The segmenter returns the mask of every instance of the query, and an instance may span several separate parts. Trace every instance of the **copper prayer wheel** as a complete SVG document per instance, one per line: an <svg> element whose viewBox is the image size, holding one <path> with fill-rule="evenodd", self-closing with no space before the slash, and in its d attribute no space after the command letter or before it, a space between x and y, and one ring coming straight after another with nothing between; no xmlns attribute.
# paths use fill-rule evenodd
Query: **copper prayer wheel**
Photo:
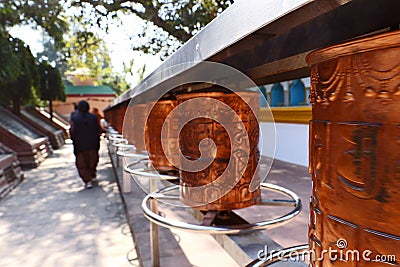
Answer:
<svg viewBox="0 0 400 267"><path fill-rule="evenodd" d="M123 124L125 113L127 109L127 105L125 104L120 104L118 107L112 110L112 121L111 123L114 127L119 133L122 133L123 128Z"/></svg>
<svg viewBox="0 0 400 267"><path fill-rule="evenodd" d="M122 133L124 137L128 142L130 144L134 144L134 127L133 129L134 123L135 113L134 108L133 110L134 105L128 105L127 109L126 110L124 119L123 124L123 129Z"/></svg>
<svg viewBox="0 0 400 267"><path fill-rule="evenodd" d="M356 40L315 51L307 56L307 61L311 68L311 89L310 98L313 108L313 117L310 129L310 163L309 168L312 175L313 183L309 229L309 243L316 257L312 262L312 266L358 266L399 266L400 252L400 97L400 30ZM330 250L338 250L335 260L326 255L322 257L324 251ZM356 250L360 254L360 260L345 258ZM388 262L374 262L375 258L383 255ZM362 257L367 250L369 260Z"/></svg>
<svg viewBox="0 0 400 267"><path fill-rule="evenodd" d="M150 160L156 170L162 172L174 171L178 169L169 161L165 154L170 155L176 154L176 149L177 139L168 134L176 128L177 122L175 123L171 120L167 120L167 117L177 104L177 100L160 100L155 103L149 103L146 111L150 113L149 114L146 124L146 148L148 152ZM167 135L162 137L168 140L167 144L169 145L163 148L161 135L163 126L165 126L167 131ZM174 149L171 147L175 147Z"/></svg>
<svg viewBox="0 0 400 267"><path fill-rule="evenodd" d="M180 127L183 127L180 133L179 143L183 156L190 160L198 160L201 156L199 148L202 140L211 139L216 147L210 146L202 156L211 158L212 163L204 169L196 172L180 170L181 184L180 198L182 202L197 209L204 210L228 210L244 208L256 204L260 199L260 187L249 190L253 177L259 182L259 178L256 170L259 159L258 143L259 139L259 128L257 119L251 108L243 99L248 100L257 114L259 107L259 94L252 92L228 93L218 92L207 92L203 93L194 93L177 95L179 107L186 101L198 98L209 98L213 100L204 100L204 104L182 109L179 119ZM188 122L182 122L181 117L193 112L195 116L198 111L203 114L214 114L219 122L213 119L200 116ZM226 105L234 113L230 114L211 101L217 100ZM227 173L228 183L218 184L217 180L225 170ZM236 114L244 126L244 130L239 127L239 123L233 121L232 115ZM234 173L242 166L242 175L236 182ZM245 154L248 158L247 164L239 167L241 158ZM248 136L248 143L239 138L230 138L230 137ZM204 190L191 190L197 187L204 187ZM233 168L228 169L228 162L232 162ZM202 143L207 147L209 142ZM226 130L230 128L230 136ZM232 147L236 147L235 151L231 151ZM218 200L213 196L220 196ZM227 185L230 189L226 191Z"/></svg>
<svg viewBox="0 0 400 267"><path fill-rule="evenodd" d="M146 150L145 143L145 126L147 114L147 105L145 104L134 104L132 108L134 116L133 120L132 131L132 144L135 145L137 151L144 151Z"/></svg>

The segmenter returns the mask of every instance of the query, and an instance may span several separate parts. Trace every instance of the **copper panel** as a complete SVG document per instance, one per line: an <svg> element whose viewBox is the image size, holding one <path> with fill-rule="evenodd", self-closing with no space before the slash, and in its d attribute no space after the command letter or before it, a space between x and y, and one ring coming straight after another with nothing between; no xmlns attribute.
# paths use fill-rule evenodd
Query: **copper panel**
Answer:
<svg viewBox="0 0 400 267"><path fill-rule="evenodd" d="M320 250L339 249L335 243L340 239L345 239L347 244L342 253L354 250L359 251L360 255L367 250L371 251L371 260L377 255L394 255L397 260L389 262L348 261L332 260L327 256L313 261L311 266L399 266L400 252L400 97L400 31L395 31L334 46L314 52L308 56L307 60L311 66L311 99L313 110L313 118L310 129L310 170L313 180L309 229L309 243L317 256Z"/></svg>
<svg viewBox="0 0 400 267"><path fill-rule="evenodd" d="M172 154L176 154L173 150L176 149L177 140L169 135L162 137L168 139L168 146L171 142L173 148L169 148L163 149L161 135L164 124L168 128L168 131L172 131L177 123L178 122L174 123L170 120L166 120L167 117L177 104L177 100L159 100L154 104L152 103L148 104L148 109L149 115L146 124L146 148L149 154L149 157L154 167L159 171L172 171L176 169L169 161L164 153Z"/></svg>
<svg viewBox="0 0 400 267"><path fill-rule="evenodd" d="M135 145L136 149L139 151L145 151L145 125L147 114L147 108L146 104L134 104L132 108L134 116L132 128L132 144Z"/></svg>
<svg viewBox="0 0 400 267"><path fill-rule="evenodd" d="M112 118L112 111L109 109L103 111L105 120L111 125L113 124L111 124Z"/></svg>
<svg viewBox="0 0 400 267"><path fill-rule="evenodd" d="M116 119L115 117L115 129L120 133L122 133L123 128L123 124L124 118L127 108L127 103L125 104L121 104L119 108L115 110L116 114L115 112Z"/></svg>
<svg viewBox="0 0 400 267"><path fill-rule="evenodd" d="M135 106L133 105L128 105L127 109L126 110L124 119L123 124L123 129L122 133L125 139L127 139L129 144L134 144L134 120L136 115L133 107Z"/></svg>
<svg viewBox="0 0 400 267"><path fill-rule="evenodd" d="M180 103L181 103L189 99L192 99L198 97L209 98L216 99L224 103L229 106L232 111L233 109L242 122L256 120L256 116L258 115L260 110L259 103L259 94L254 92L238 92L229 94L221 92L209 92L205 93L193 93L176 95ZM209 104L205 99L203 102L203 106L195 108L186 108L186 110L182 109L182 113L193 113L194 115L208 113L215 115L218 120L222 122L232 122L232 114L226 112L213 105ZM246 100L251 106L247 105Z"/></svg>
<svg viewBox="0 0 400 267"><path fill-rule="evenodd" d="M112 125L116 131L117 130L120 133L122 133L123 129L123 123L125 114L127 107L127 103L124 103L110 110L107 110L105 113L106 119L110 125Z"/></svg>
<svg viewBox="0 0 400 267"><path fill-rule="evenodd" d="M179 141L182 154L190 160L196 160L200 158L200 141L208 138L212 140L201 144L206 147L205 154L201 155L214 160L206 169L196 172L180 170L181 182L181 191L180 197L182 202L200 210L228 210L244 208L256 204L260 199L260 189L250 192L249 188L252 178L259 179L256 169L259 159L258 141L259 137L259 128L255 113L257 113L259 108L258 104L259 98L259 93L250 93L227 94L219 92L209 92L177 95L179 105L185 101L199 97L217 99L226 105L237 114L244 126L245 130L240 129L233 120L232 115L216 106L206 99L201 107L182 109L180 114L186 114L198 115L198 118L187 122L182 128ZM220 184L214 183L225 170L228 174L227 181ZM233 172L237 172L241 167L244 172L236 184ZM203 113L213 114L220 123L213 119L201 117ZM247 165L241 166L243 154L248 157ZM204 190L194 191L190 189L207 185ZM245 98L256 110L252 111L250 107L241 97ZM231 141L228 134L229 129L234 129L230 134L235 137ZM240 137L246 135L250 138L246 143ZM224 196L221 192L226 191L227 186L233 186ZM218 199L209 201L219 195L223 195ZM226 168L231 160L232 168ZM233 143L237 149L232 152Z"/></svg>

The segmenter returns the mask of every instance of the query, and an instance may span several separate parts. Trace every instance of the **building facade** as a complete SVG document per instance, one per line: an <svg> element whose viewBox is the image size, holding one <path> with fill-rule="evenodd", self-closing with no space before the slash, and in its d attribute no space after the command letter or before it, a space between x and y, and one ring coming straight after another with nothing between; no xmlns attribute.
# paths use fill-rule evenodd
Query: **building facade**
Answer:
<svg viewBox="0 0 400 267"><path fill-rule="evenodd" d="M96 107L103 116L103 110L104 110L116 96L116 95L112 88L108 86L104 85L95 85L94 81L89 77L81 77L74 75L76 76L67 76L68 80L64 81L65 85L66 102L56 101L53 102L53 107L54 111L61 115L66 119L69 120L70 113L74 110L74 103L77 104L80 100L85 100L89 103L91 110Z"/></svg>

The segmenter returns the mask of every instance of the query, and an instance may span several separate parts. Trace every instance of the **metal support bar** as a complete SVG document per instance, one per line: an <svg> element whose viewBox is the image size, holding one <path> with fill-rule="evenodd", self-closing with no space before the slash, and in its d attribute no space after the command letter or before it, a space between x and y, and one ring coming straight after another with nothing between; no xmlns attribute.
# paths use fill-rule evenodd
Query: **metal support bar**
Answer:
<svg viewBox="0 0 400 267"><path fill-rule="evenodd" d="M134 146L127 143L129 142L125 139L121 138L122 139L116 140L114 141L112 145L115 147L116 159L116 166L118 167L120 166L119 162L119 158L120 154L119 152L128 151L126 150L134 149Z"/></svg>
<svg viewBox="0 0 400 267"><path fill-rule="evenodd" d="M151 256L152 266L155 267L159 267L160 265L160 260L159 239L159 226L155 223L151 221L150 222L150 240ZM158 208L158 200L153 198L150 202L150 207L151 211L157 214L159 213ZM158 190L157 182L158 181L154 179L150 179L149 184L150 182L150 192L154 192Z"/></svg>

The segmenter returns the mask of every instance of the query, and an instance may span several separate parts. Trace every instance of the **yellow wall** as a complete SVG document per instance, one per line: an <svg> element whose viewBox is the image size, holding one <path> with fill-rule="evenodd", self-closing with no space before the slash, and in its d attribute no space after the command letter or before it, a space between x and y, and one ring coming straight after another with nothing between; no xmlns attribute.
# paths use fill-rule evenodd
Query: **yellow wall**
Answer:
<svg viewBox="0 0 400 267"><path fill-rule="evenodd" d="M65 118L69 120L70 113L73 111L73 102L77 103L82 100L87 100L90 106L90 111L94 108L98 108L101 114L104 116L103 111L106 107L108 107L110 103L115 97L103 97L95 96L97 97L83 96L67 96L66 101L67 102L55 101L53 103L53 107L54 111L61 115Z"/></svg>
<svg viewBox="0 0 400 267"><path fill-rule="evenodd" d="M297 107L275 107L271 108L272 113L274 118L274 121L278 123L291 123L304 124L308 124L312 117L312 110L311 106L299 106ZM267 122L271 121L268 115L267 108L261 108L259 120L262 122Z"/></svg>

